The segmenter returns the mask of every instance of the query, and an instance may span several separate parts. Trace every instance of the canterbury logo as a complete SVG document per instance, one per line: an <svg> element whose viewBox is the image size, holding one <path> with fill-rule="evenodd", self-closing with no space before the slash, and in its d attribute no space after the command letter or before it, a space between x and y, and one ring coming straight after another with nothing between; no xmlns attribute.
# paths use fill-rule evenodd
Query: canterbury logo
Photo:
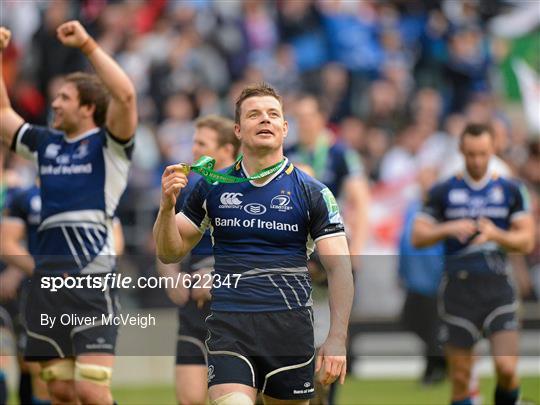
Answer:
<svg viewBox="0 0 540 405"><path fill-rule="evenodd" d="M220 201L222 205L227 206L237 206L242 204L242 202L239 198L239 197L243 197L243 193L223 193L220 197Z"/></svg>

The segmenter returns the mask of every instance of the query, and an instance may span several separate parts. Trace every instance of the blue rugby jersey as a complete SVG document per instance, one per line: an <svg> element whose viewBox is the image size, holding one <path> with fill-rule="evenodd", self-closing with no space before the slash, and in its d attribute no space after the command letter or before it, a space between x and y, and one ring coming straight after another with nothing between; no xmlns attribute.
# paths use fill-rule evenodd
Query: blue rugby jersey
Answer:
<svg viewBox="0 0 540 405"><path fill-rule="evenodd" d="M466 175L458 175L434 186L429 193L421 214L438 222L468 218L476 220L482 217L488 218L498 227L504 230L508 230L513 220L517 217L529 211L529 205L527 193L525 187L519 182L495 175L491 175L479 182L475 182ZM504 273L506 269L505 260L505 253L500 246L493 242L477 245L471 245L475 235L468 240L464 244L455 238L448 238L444 243L446 258L446 270L451 271L465 270L481 272L485 271Z"/></svg>
<svg viewBox="0 0 540 405"><path fill-rule="evenodd" d="M20 189L15 192L6 206L5 214L7 218L19 220L23 222L26 228L27 247L30 254L33 255L37 252L37 232L40 222L41 204L41 200L39 188L35 185L25 189Z"/></svg>
<svg viewBox="0 0 540 405"><path fill-rule="evenodd" d="M218 280L229 278L233 283L230 287L224 286L212 290L212 310L249 312L289 310L312 305L311 292L311 282L307 268L307 258L316 241L322 238L344 234L344 227L335 198L327 187L296 168L286 160L280 169L263 184L248 182L233 184L208 184L204 179L199 181L188 197L182 212L202 233L209 226L212 240L215 263L215 274ZM239 177L246 177L243 164L237 163L230 174ZM238 284L234 286L235 278L231 275L240 275Z"/></svg>
<svg viewBox="0 0 540 405"><path fill-rule="evenodd" d="M36 273L56 274L60 273L77 274L103 273L112 271L115 264L112 231L112 219L121 196L126 186L133 147L133 138L127 142L118 141L104 128L95 128L75 138L67 138L64 133L43 127L35 126L25 123L17 132L12 146L15 152L35 162L38 168L42 202L41 223L38 229L38 242L36 252Z"/></svg>

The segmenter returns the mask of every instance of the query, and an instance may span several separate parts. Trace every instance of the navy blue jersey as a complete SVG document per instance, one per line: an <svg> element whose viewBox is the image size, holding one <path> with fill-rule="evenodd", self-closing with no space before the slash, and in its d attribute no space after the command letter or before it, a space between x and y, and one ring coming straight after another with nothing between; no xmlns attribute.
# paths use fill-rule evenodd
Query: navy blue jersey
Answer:
<svg viewBox="0 0 540 405"><path fill-rule="evenodd" d="M15 219L21 221L25 225L26 231L27 247L30 254L32 255L36 254L37 248L37 231L40 223L41 201L40 192L38 187L34 185L34 186L24 189L16 191L7 203L5 210L5 216L11 219Z"/></svg>
<svg viewBox="0 0 540 405"><path fill-rule="evenodd" d="M498 227L504 230L509 230L512 220L529 211L529 204L527 194L524 186L518 182L494 175L479 183L475 183L466 176L453 176L446 181L436 185L431 189L421 213L438 222L443 222L466 218L476 220L482 217L488 218ZM481 245L474 245L470 243L476 235L472 236L469 241L462 243L454 237L445 240L446 265L448 270L467 267L466 263L479 269L470 269L479 271L486 270L500 272L504 271L504 256L502 248L493 242L489 242Z"/></svg>
<svg viewBox="0 0 540 405"><path fill-rule="evenodd" d="M192 249L188 258L185 270L183 267L182 271L189 273L208 267L212 268L214 264L213 259L213 251L210 232L206 230L198 244ZM188 184L181 192L176 204L176 212L180 212L182 209L189 195L193 190L198 182L202 178L200 175L191 172L188 177Z"/></svg>
<svg viewBox="0 0 540 405"><path fill-rule="evenodd" d="M212 290L212 309L219 311L235 311L248 312L288 310L312 305L311 282L307 268L307 258L317 239L344 234L344 228L335 199L326 186L296 168L286 160L280 170L269 178L263 185L250 182L231 184L209 184L203 179L198 182L183 208L182 212L201 232L210 227L215 263L215 274L220 279L241 275L236 286L216 288ZM238 177L246 177L242 163L237 163L231 174Z"/></svg>
<svg viewBox="0 0 540 405"><path fill-rule="evenodd" d="M286 150L286 154L292 163L300 163L308 165L313 168L316 178L327 186L334 195L339 198L343 182L348 176L355 175L361 175L363 172L363 167L358 154L342 143L337 142L330 145L317 145L316 148L321 150L311 152L305 151L300 144L294 145Z"/></svg>
<svg viewBox="0 0 540 405"><path fill-rule="evenodd" d="M119 200L127 184L127 179L133 146L133 139L127 142L117 140L103 128L96 128L75 138L67 138L63 133L43 127L35 126L26 123L20 128L15 137L13 145L15 152L35 162L38 168L42 202L41 223L38 229L38 243L36 255L36 273L62 273L77 274L102 273L111 271L115 265L112 231L112 219Z"/></svg>

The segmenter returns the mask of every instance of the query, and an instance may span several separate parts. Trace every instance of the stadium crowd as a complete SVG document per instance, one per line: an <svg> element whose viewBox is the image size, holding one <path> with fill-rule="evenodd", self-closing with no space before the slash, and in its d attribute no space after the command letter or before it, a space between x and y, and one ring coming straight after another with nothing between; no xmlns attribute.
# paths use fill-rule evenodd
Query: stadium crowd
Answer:
<svg viewBox="0 0 540 405"><path fill-rule="evenodd" d="M113 55L135 84L138 98L140 123L128 187L117 212L124 225L126 236L126 267L142 274L154 272L151 226L159 204L160 176L165 165L190 160L195 118L210 113L233 116L233 100L247 83L267 81L283 94L290 127L287 146L297 143L295 101L304 93L316 94L322 102L333 135L357 152L371 185L412 181L424 170L433 170L443 177L454 171L458 154L457 137L466 122L491 122L496 132L497 154L527 184L538 218L540 189L540 137L529 130L519 110L506 108L501 64L508 58L509 44L492 33L493 19L513 2L504 1L403 1L397 0L329 1L234 1L193 0L180 2L163 0L135 1L78 1L21 2L8 0L2 3L1 23L13 31L13 41L3 57L3 74L13 105L25 120L45 125L51 117L50 102L62 75L77 70L89 69L85 58L76 49L63 47L56 38L55 28L72 17L80 20L104 50ZM26 162L10 154L4 179L13 185L26 185L34 181L35 172ZM141 297L144 304L155 304L157 299L149 289ZM531 268L539 263L540 247L530 257ZM531 283L523 284L525 295L534 295Z"/></svg>

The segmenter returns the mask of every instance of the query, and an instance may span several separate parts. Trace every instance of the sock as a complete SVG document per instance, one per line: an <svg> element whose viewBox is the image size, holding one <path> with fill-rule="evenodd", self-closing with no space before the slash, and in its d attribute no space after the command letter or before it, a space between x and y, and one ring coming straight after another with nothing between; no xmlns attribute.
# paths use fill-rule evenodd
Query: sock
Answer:
<svg viewBox="0 0 540 405"><path fill-rule="evenodd" d="M497 387L495 393L495 405L514 405L517 403L519 395L519 387L515 389L511 390L506 390L498 386Z"/></svg>
<svg viewBox="0 0 540 405"><path fill-rule="evenodd" d="M51 405L51 404L50 400L45 400L39 399L33 396L31 404L34 405Z"/></svg>
<svg viewBox="0 0 540 405"><path fill-rule="evenodd" d="M453 401L452 400L451 405L473 405L472 401L470 397L468 397L462 400L457 401Z"/></svg>
<svg viewBox="0 0 540 405"><path fill-rule="evenodd" d="M3 370L0 370L0 404L3 405L7 403L7 387L5 375Z"/></svg>
<svg viewBox="0 0 540 405"><path fill-rule="evenodd" d="M20 374L18 391L19 399L21 404L31 404L33 396L32 391L32 385L31 374L26 372L21 372Z"/></svg>

